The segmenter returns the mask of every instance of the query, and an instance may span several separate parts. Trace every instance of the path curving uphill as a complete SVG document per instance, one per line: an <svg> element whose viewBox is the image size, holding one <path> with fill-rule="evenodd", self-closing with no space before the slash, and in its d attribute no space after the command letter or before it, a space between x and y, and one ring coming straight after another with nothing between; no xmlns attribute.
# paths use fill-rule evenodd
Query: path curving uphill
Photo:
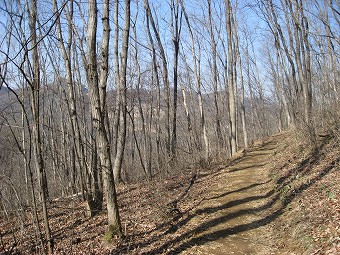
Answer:
<svg viewBox="0 0 340 255"><path fill-rule="evenodd" d="M269 175L270 163L278 143L282 138L283 134L279 134L269 138L266 141L256 145L251 148L231 166L225 169L219 177L219 181L214 185L208 188L206 193L210 196L203 200L193 214L191 221L194 228L184 241L182 239L179 245L175 248L168 252L168 254L213 254L217 255L230 254L275 254L271 234L267 224L271 222L281 214L281 210L276 210L277 206L278 196L274 191L274 186Z"/></svg>

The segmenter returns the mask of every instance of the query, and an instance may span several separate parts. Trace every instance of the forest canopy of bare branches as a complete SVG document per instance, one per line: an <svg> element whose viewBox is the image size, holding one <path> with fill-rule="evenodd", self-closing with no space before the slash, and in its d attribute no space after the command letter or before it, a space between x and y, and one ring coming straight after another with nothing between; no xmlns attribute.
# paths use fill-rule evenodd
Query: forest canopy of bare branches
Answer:
<svg viewBox="0 0 340 255"><path fill-rule="evenodd" d="M169 0L165 1L143 0L85 0L4 0L0 5L0 216L16 214L20 224L21 214L27 207L34 208L35 213L33 218L36 229L36 241L53 253L53 232L50 228L47 204L54 199L75 195L86 201L89 217L103 210L107 211L109 234L121 236L122 232L116 192L116 184L153 180L175 175L193 166L203 168L234 156L236 152L251 145L253 141L290 128L303 130L312 147L315 143L318 130L325 129L339 130L340 76L339 66L340 22L340 1L324 0L297 0L217 1Z"/></svg>

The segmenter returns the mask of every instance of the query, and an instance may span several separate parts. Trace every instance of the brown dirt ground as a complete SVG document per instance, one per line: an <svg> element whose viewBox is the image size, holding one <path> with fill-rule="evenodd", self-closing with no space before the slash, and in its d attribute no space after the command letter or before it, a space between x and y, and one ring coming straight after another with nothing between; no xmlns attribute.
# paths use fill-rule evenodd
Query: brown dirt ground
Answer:
<svg viewBox="0 0 340 255"><path fill-rule="evenodd" d="M105 211L92 218L85 218L85 207L76 197L50 202L49 207L51 227L55 242L55 254L281 254L340 254L339 221L340 207L338 202L339 190L339 170L340 152L338 142L330 133L320 137L317 150L310 150L302 138L286 132L275 135L261 142L256 142L251 148L239 152L235 158L224 164L215 165L208 169L200 169L190 170L162 181L156 180L151 182L118 186L120 211L125 237L121 239L115 239L110 243L104 242L103 237L106 228ZM7 220L0 219L0 254L39 254L39 248L36 243L31 213L28 209L25 215L23 229L18 228L21 219L13 217Z"/></svg>

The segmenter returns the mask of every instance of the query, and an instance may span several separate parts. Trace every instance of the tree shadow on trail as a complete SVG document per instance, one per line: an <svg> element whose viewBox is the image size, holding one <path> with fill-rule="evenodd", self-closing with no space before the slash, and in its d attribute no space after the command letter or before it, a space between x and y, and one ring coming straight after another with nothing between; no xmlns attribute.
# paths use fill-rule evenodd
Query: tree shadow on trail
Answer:
<svg viewBox="0 0 340 255"><path fill-rule="evenodd" d="M243 192L258 186L267 184L272 180L268 180L260 183L254 183L236 190L229 191L218 195L202 199L196 204L191 208L189 208L181 214L181 216L176 219L171 219L168 221L164 222L151 231L143 232L137 234L129 237L131 238L141 240L142 238L142 241L130 244L126 247L123 243L120 247L121 251L127 250L131 250L143 248L151 246L158 240L159 240L167 235L170 235L174 233L179 229L187 225L192 219L197 217L197 216L211 213L238 205L256 200L259 200L269 196L274 192L272 191L267 193L261 196L255 196L229 201L228 203L215 207L208 207L204 209L196 209L202 202L210 200L219 199L227 196L234 193ZM165 244L161 247L149 252L144 254L157 254L161 253L162 247L169 246L173 243L169 241L167 245ZM143 239L144 236L153 233L161 232L147 239ZM239 215L231 215L233 219ZM211 224L219 225L219 222L215 222ZM240 215L244 214L247 212L240 212ZM205 225L204 228L208 228Z"/></svg>
<svg viewBox="0 0 340 255"><path fill-rule="evenodd" d="M212 233L208 233L200 236L192 238L193 236L198 234L208 229L218 225L224 224L229 221L243 215L250 214L256 214L264 210L271 208L274 204L279 198L278 194L274 198L264 205L254 208L250 208L242 209L237 211L211 220L203 223L191 230L182 234L174 239L166 243L154 250L144 254L159 254L172 247L167 254L178 254L194 245L197 246L235 234L248 230L259 227L268 221L267 217L263 219L259 220L246 224L237 225L237 226L216 231ZM207 213L214 213L220 211L219 207L216 207L215 210L211 208ZM251 197L247 198L241 200L245 201L251 201ZM259 197L257 198L253 198L253 200L262 199ZM234 201L228 202L232 204L235 202ZM184 240L188 240L189 241L181 242ZM224 209L227 205L223 205ZM272 191L268 192L272 194ZM177 247L176 244L180 244ZM188 222L187 220L184 221Z"/></svg>
<svg viewBox="0 0 340 255"><path fill-rule="evenodd" d="M222 165L218 166L215 171L211 171L204 173L199 173L198 176L198 180L194 183L198 183L201 182L204 177L214 178L215 177L221 175L225 173L224 170L226 169L242 163L254 157L255 156L267 156L272 154L272 152L276 147L276 142L270 141L266 141L268 142L264 142L260 145L254 146L244 150L244 152L238 157L231 159L230 159ZM260 167L266 165L264 164L260 164L258 165L251 165L248 167L241 167L236 169L232 169L227 172L233 172L238 170L242 170L254 167Z"/></svg>
<svg viewBox="0 0 340 255"><path fill-rule="evenodd" d="M208 200L220 198L224 197L233 193L236 193L246 191L257 186L267 184L272 180L267 180L267 181L259 183L254 183L244 187L240 188L236 190L229 191L216 196L210 197L203 200Z"/></svg>
<svg viewBox="0 0 340 255"><path fill-rule="evenodd" d="M170 228L162 235L166 235L174 232L178 229L185 226L187 224L194 218L201 215L210 214L230 208L243 204L258 200L264 199L269 197L274 194L274 190L272 190L263 195L252 196L240 199L233 200L221 205L217 206L206 207L203 209L198 209L194 211L194 212L190 214L186 214L186 217L184 217L176 223L175 228ZM217 220L208 221L203 227L203 229L207 229L209 227L217 226L223 222L219 217ZM230 214L224 217L226 221L230 219L235 218L244 214L245 214L252 209L247 210L243 210L239 213L235 214ZM250 185L233 192L228 192L228 194L240 192L251 188L256 186L266 184L264 183L254 185ZM218 196L207 199L202 200L200 203L207 200L211 200L223 197L223 194Z"/></svg>
<svg viewBox="0 0 340 255"><path fill-rule="evenodd" d="M175 238L165 243L161 246L152 250L144 254L156 254L163 253L168 250L167 254L178 254L193 246L197 246L217 240L249 230L258 228L266 225L274 221L278 217L284 213L288 205L300 194L320 180L325 176L330 173L333 168L340 162L340 156L338 158L325 167L319 174L305 183L292 190L283 197L282 198L278 192L265 204L259 207L242 209L232 213L230 213L203 223L193 229L181 234ZM210 233L204 234L198 237L192 237L212 227L223 224L230 220L246 214L256 214L258 213L265 214L262 218L245 224L241 224ZM273 191L269 191L268 193L262 196L254 196L245 198L238 201L232 201L220 206L208 208L207 213L214 213L234 205L249 201L255 200L263 198L268 198L273 195ZM189 222L190 219L184 219L178 223L178 227L182 227ZM199 213L204 213L206 209L198 210ZM275 209L274 206L276 203L280 206ZM190 217L195 217L195 215Z"/></svg>
<svg viewBox="0 0 340 255"><path fill-rule="evenodd" d="M262 167L266 165L266 163L262 163L262 164L253 165L245 166L234 168L228 171L230 173L240 171L247 170L253 168L258 168Z"/></svg>
<svg viewBox="0 0 340 255"><path fill-rule="evenodd" d="M268 184L271 180L260 183L253 183L234 191L230 191L203 199L183 213L176 219L161 223L157 228L131 237L135 241L121 245L119 250L128 252L132 250L145 252L140 254L178 254L194 246L204 245L204 244L246 231L264 226L272 222L283 214L290 203L300 194L312 186L318 181L331 172L334 167L340 162L340 156L318 172L317 176L308 178L308 170L306 170L306 182L282 194L269 189ZM227 201L223 198L231 194L249 190L255 187L259 187L259 190L270 190L266 193L261 195L255 195L251 192L243 194L243 198ZM258 219L245 223L238 224L230 227L226 224L230 221L243 215L256 215ZM253 201L262 201L266 204L256 207L244 207L236 211L227 213L223 210L239 205L251 202ZM201 223L197 226L190 226L192 220L199 219L199 215L207 215L215 213L219 216ZM225 203L203 208L198 208L203 201L217 199L222 197ZM265 151L272 150L272 143L268 142L267 148L260 147L252 148L247 157L252 157L252 151L256 150L256 153L264 153L268 155ZM285 183L290 180L293 175L291 169L281 180L281 184ZM317 154L313 154L307 161L307 164L303 164L299 167L303 167L318 162L314 160ZM245 159L239 158L236 163L240 163ZM212 230L218 225L219 230ZM220 169L215 174L220 175ZM276 183L272 183L273 188ZM264 189L259 185L263 185ZM224 225L226 227L221 229Z"/></svg>

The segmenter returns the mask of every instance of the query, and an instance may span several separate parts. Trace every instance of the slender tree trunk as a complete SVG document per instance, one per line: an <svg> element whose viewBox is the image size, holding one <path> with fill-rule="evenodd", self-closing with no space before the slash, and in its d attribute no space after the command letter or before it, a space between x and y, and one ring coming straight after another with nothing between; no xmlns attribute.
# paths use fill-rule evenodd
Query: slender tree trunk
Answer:
<svg viewBox="0 0 340 255"><path fill-rule="evenodd" d="M174 160L176 159L177 139L177 110L178 102L177 104L178 98L178 65L179 45L181 28L182 12L179 11L179 4L178 0L175 1L173 0L171 2L171 16L172 22L171 20L172 39L174 46L174 55L173 78L173 112L172 125L171 148L171 159Z"/></svg>
<svg viewBox="0 0 340 255"><path fill-rule="evenodd" d="M22 152L24 160L25 176L25 182L27 186L26 189L28 195L30 192L31 199L31 203L33 206L33 219L35 227L36 233L36 239L40 244L44 255L45 251L43 236L39 222L38 210L35 191L33 173L30 162L31 156L31 150L32 134L28 119L27 113L25 107L24 101L25 91L25 86L23 86L22 91L22 105L21 103L22 111ZM27 139L30 145L26 150ZM25 131L25 119L28 131Z"/></svg>
<svg viewBox="0 0 340 255"><path fill-rule="evenodd" d="M58 40L65 66L66 74L66 79L68 91L67 98L67 103L69 116L71 123L71 130L74 144L79 166L81 171L85 173L90 171L87 166L84 147L81 136L80 128L78 120L77 113L76 95L72 72L72 65L71 50L73 39L73 0L71 0L69 4L67 15L68 27L68 36L67 43L65 43L59 18L56 21L56 25ZM94 194L90 194L90 189L87 189L87 195L88 209L92 211L88 214L92 216L102 209L102 191L99 186L96 173L97 165L94 165L92 161L92 169L94 173L92 180L94 183L93 185L95 190ZM54 0L53 3L55 12L57 12L58 8L56 0Z"/></svg>
<svg viewBox="0 0 340 255"><path fill-rule="evenodd" d="M236 153L237 149L236 136L237 138L236 119L236 97L235 99L236 92L235 75L234 71L235 59L235 54L233 46L232 20L232 9L231 5L230 0L226 0L226 25L228 40L227 39L228 45L228 64L227 62L228 76L229 98L229 123L230 135L229 139L231 152L230 150L231 157Z"/></svg>
<svg viewBox="0 0 340 255"><path fill-rule="evenodd" d="M89 86L92 117L92 122L97 133L95 137L98 145L98 155L100 160L103 176L105 193L107 202L108 232L111 238L116 234L120 236L122 235L121 223L118 210L117 199L113 175L111 160L110 148L108 140L106 116L107 105L106 104L106 88L108 68L109 35L110 31L109 22L109 5L108 0L103 1L103 6L102 23L103 29L101 55L100 78L98 76L98 72L96 48L97 24L97 4L96 0L89 0L89 7L88 39L87 44L87 78Z"/></svg>
<svg viewBox="0 0 340 255"><path fill-rule="evenodd" d="M191 154L193 152L192 139L192 128L191 117L188 105L187 106L186 92L184 86L182 86L182 90L183 104L185 111L187 123L187 128L189 136L189 140L188 149Z"/></svg>
<svg viewBox="0 0 340 255"><path fill-rule="evenodd" d="M186 12L183 0L181 2L183 11L189 31L190 36L191 40L191 48L193 60L195 81L197 90L199 107L200 115L201 132L204 143L204 159L207 164L209 160L210 151L206 125L204 108L201 87L200 62L201 57L200 56L200 45L198 40L196 40L198 44L199 51L198 55L196 54L195 41L194 35L191 27L189 18Z"/></svg>
<svg viewBox="0 0 340 255"><path fill-rule="evenodd" d="M333 77L332 81L330 82L332 87L333 93L329 93L331 98L335 99L335 109L339 109L340 102L339 89L339 80L340 72L337 71L339 63L336 59L335 54L335 48L331 38L332 38L332 33L331 33L328 9L325 1L324 11L325 13L324 18L326 22L324 24L327 37L327 51L329 56L330 66L331 73ZM336 17L335 10L335 9L331 6L334 13ZM333 98L331 94L334 94ZM339 22L338 20L338 24L340 24Z"/></svg>
<svg viewBox="0 0 340 255"><path fill-rule="evenodd" d="M144 6L148 20L150 21L152 28L156 38L162 61L163 72L163 83L165 90L166 115L165 123L166 135L166 147L168 155L170 155L171 151L170 145L171 143L170 121L170 85L169 83L167 61L165 51L163 47L163 45L161 41L159 32L157 28L150 8L148 0L144 0Z"/></svg>
<svg viewBox="0 0 340 255"><path fill-rule="evenodd" d="M211 6L211 0L208 0L208 5L209 27L209 32L211 40L212 56L212 68L213 82L214 94L215 116L216 127L217 141L217 146L218 154L220 154L220 151L223 145L223 139L221 129L221 125L219 109L218 98L218 81L217 60L217 44L216 44L214 32L213 27L213 22Z"/></svg>
<svg viewBox="0 0 340 255"><path fill-rule="evenodd" d="M120 176L122 165L125 147L126 133L126 108L127 104L126 99L126 84L127 62L129 41L130 23L130 0L125 0L125 23L123 32L122 45L122 49L120 55L121 62L121 66L119 70L116 70L116 73L119 73L119 81L120 107L121 114L120 123L120 132L119 132L115 159L113 168L114 178L120 178ZM115 43L118 44L117 40ZM119 180L114 179L119 182ZM118 23L115 25L118 26ZM118 37L115 38L118 40Z"/></svg>
<svg viewBox="0 0 340 255"><path fill-rule="evenodd" d="M290 66L291 72L289 80L291 80L290 85L292 112L291 116L292 118L292 126L296 126L298 119L298 98L300 93L300 89L298 86L296 75L296 69L295 64L292 57L292 52L289 48L286 41L287 39L283 32L281 27L278 22L278 18L272 0L270 0L268 3L264 4L266 11L266 17L275 37L277 34L278 42L280 38L282 44L284 52L286 56ZM288 24L287 28L288 38L290 42L290 46L293 47L293 38L291 30Z"/></svg>
<svg viewBox="0 0 340 255"><path fill-rule="evenodd" d="M240 96L241 118L242 127L243 139L244 148L248 148L248 134L246 126L246 121L245 104L244 100L245 92L244 80L243 73L242 62L239 45L239 37L237 33L237 28L235 23L234 25L235 41L236 55L239 72L240 76L241 86Z"/></svg>
<svg viewBox="0 0 340 255"><path fill-rule="evenodd" d="M156 135L156 150L158 157L157 159L158 163L158 172L160 171L161 159L161 153L160 146L161 138L160 140L161 130L161 112L160 99L161 101L160 80L158 74L158 66L156 56L156 52L154 42L151 34L150 27L150 18L147 13L146 16L147 31L151 46L152 52L152 71L153 69L152 75L153 81L155 80L156 81L157 105L157 114ZM151 122L150 120L150 124L151 126ZM150 138L151 140L151 136L150 134Z"/></svg>
<svg viewBox="0 0 340 255"><path fill-rule="evenodd" d="M287 98L287 91L284 84L285 84L285 78L283 77L286 77L287 82L290 83L290 81L288 77L287 70L285 63L283 60L281 55L282 55L278 41L279 43L279 38L277 38L276 43L277 64L277 75L279 75L279 70L281 70L284 72L284 76L280 79L278 80L279 84L278 84L282 101L283 105L284 105L284 109L287 121L287 127L290 127L292 123L292 119L291 115L292 109L291 103L290 105L288 105Z"/></svg>
<svg viewBox="0 0 340 255"><path fill-rule="evenodd" d="M44 229L46 237L47 244L48 254L53 254L53 242L49 225L48 213L47 208L46 199L47 187L46 176L42 154L42 144L40 126L40 113L39 111L40 107L39 103L40 81L40 74L39 55L38 55L36 27L37 19L37 0L30 0L29 21L29 25L31 36L31 40L33 68L31 88L31 106L33 117L34 124L33 125L34 149L34 153L36 164L39 183L40 189L40 196L42 207L43 213Z"/></svg>
<svg viewBox="0 0 340 255"><path fill-rule="evenodd" d="M135 52L134 56L135 62L137 69L137 85L136 90L137 88L138 105L138 109L141 120L142 128L142 140L144 155L144 157L141 157L141 155L138 144L137 143L137 139L135 139L136 141L136 145L140 155L141 163L143 169L146 174L146 178L149 179L151 178L151 164L150 151L152 150L151 143L148 142L148 138L151 135L147 135L147 125L142 103L141 90L140 85L141 87L141 70L138 58L138 54L137 35L136 27L135 26L133 27L135 46ZM152 116L152 107L150 107L151 111L150 116ZM132 118L131 120L134 126L134 121ZM133 127L134 137L135 135L135 130Z"/></svg>

